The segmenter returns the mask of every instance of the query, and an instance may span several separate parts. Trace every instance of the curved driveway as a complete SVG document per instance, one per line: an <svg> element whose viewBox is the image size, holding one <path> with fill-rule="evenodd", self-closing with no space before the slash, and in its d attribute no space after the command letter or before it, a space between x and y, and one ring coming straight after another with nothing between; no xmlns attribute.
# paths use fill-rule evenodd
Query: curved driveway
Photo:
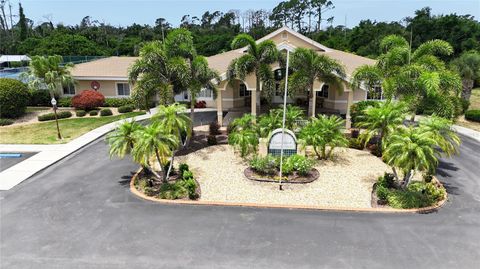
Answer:
<svg viewBox="0 0 480 269"><path fill-rule="evenodd" d="M109 160L105 143L101 139L8 191L0 192L0 268L239 268L480 268L480 144L464 137L460 156L442 163L438 175L448 188L450 200L439 212L430 214L385 214L330 212L272 209L161 205L137 199L128 191L129 176L138 167L127 160Z"/></svg>

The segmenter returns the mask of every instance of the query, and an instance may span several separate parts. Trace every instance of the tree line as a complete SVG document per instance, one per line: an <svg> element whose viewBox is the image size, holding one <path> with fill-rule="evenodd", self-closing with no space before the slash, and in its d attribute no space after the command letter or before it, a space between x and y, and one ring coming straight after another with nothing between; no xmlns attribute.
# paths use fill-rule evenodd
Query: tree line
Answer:
<svg viewBox="0 0 480 269"><path fill-rule="evenodd" d="M356 26L348 28L343 25L333 26L333 18L327 14L334 6L332 1L320 0L291 0L281 2L271 10L231 10L227 12L208 11L200 16L183 15L179 27L188 29L193 35L195 47L199 54L208 56L229 50L232 40L240 33L246 33L255 38L259 38L282 26L287 26L329 47L376 59L382 52L379 48L380 41L383 37L393 34L402 36L411 41L414 48L427 41L435 39L442 39L452 44L454 51L450 58L458 57L463 51L480 50L480 24L473 16L452 14L440 15L433 15L430 8L426 7L416 11L414 15L401 21L382 22L363 20ZM46 17L45 21L36 23L28 18L20 3L16 11L8 0L0 0L0 54L57 55L99 56L126 55L138 55L139 49L145 42L162 39L176 27L163 18L156 19L153 25L134 24L127 26L114 26L86 15L77 25L54 24L50 18Z"/></svg>

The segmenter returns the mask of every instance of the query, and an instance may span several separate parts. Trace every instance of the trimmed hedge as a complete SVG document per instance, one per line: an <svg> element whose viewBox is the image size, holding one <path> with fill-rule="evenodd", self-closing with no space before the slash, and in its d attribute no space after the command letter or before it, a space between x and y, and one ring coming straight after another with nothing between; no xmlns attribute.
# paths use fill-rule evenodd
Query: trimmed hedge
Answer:
<svg viewBox="0 0 480 269"><path fill-rule="evenodd" d="M85 90L80 93L81 94L75 95L72 99L72 106L76 108L77 109L87 110L87 111L97 107L103 106L105 99L105 98L102 93L92 90Z"/></svg>
<svg viewBox="0 0 480 269"><path fill-rule="evenodd" d="M480 122L480 110L470 110L465 113L465 119L471 121Z"/></svg>
<svg viewBox="0 0 480 269"><path fill-rule="evenodd" d="M134 110L134 106L132 105L124 105L126 106L122 106L118 108L118 112L121 113L125 113L132 112Z"/></svg>
<svg viewBox="0 0 480 269"><path fill-rule="evenodd" d="M16 118L21 116L25 113L30 97L27 86L25 84L18 80L7 78L0 78L0 117L5 118Z"/></svg>
<svg viewBox="0 0 480 269"><path fill-rule="evenodd" d="M105 108L100 111L100 116L109 116L113 115L112 111L110 110L112 109Z"/></svg>
<svg viewBox="0 0 480 269"><path fill-rule="evenodd" d="M86 111L82 110L77 110L76 112L76 116L79 117L83 117L87 114Z"/></svg>
<svg viewBox="0 0 480 269"><path fill-rule="evenodd" d="M104 105L104 106L109 107L120 107L129 105L134 106L134 101L130 98L105 98Z"/></svg>
<svg viewBox="0 0 480 269"><path fill-rule="evenodd" d="M14 122L13 120L4 118L0 118L0 126L5 126L13 124Z"/></svg>
<svg viewBox="0 0 480 269"><path fill-rule="evenodd" d="M55 120L55 114L53 113L49 113L47 114L46 114L38 116L38 120L40 121L44 121ZM57 112L57 118L60 119L64 118L68 118L72 117L72 113L69 111L59 111L61 112Z"/></svg>
<svg viewBox="0 0 480 269"><path fill-rule="evenodd" d="M58 101L58 102L57 106L60 107L71 107L72 105L72 97L60 97Z"/></svg>
<svg viewBox="0 0 480 269"><path fill-rule="evenodd" d="M89 113L90 116L94 116L98 115L98 110L91 110Z"/></svg>

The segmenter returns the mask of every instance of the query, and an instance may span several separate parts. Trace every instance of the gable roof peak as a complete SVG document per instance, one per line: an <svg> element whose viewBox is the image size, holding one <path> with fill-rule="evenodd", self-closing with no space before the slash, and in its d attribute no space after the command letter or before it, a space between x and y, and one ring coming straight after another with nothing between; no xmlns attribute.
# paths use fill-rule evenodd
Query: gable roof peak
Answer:
<svg viewBox="0 0 480 269"><path fill-rule="evenodd" d="M261 38L256 41L258 43L262 42L262 41L270 39L285 31L286 32L300 39L325 52L329 52L333 49L331 49L317 42L312 39L305 36L292 29L287 26L282 26L282 27Z"/></svg>

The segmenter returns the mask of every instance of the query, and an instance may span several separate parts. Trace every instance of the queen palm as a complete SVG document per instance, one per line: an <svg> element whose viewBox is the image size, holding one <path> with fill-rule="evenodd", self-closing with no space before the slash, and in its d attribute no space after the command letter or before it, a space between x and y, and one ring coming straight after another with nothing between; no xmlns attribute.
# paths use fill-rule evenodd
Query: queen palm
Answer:
<svg viewBox="0 0 480 269"><path fill-rule="evenodd" d="M171 134L175 136L179 142L182 147L187 140L187 139L191 134L191 122L190 118L186 114L186 110L185 106L176 103L168 106L160 105L157 112L153 117L153 121L158 123L164 128L166 132ZM172 152L171 158L168 170L166 174L168 180L174 161L174 157L176 152L175 148Z"/></svg>
<svg viewBox="0 0 480 269"><path fill-rule="evenodd" d="M313 147L315 153L319 159L328 159L332 157L335 147L348 145L348 141L343 134L342 129L345 123L341 118L333 115L331 116L321 115L319 118L312 117L309 122L301 131L299 137L303 140L306 145Z"/></svg>
<svg viewBox="0 0 480 269"><path fill-rule="evenodd" d="M458 153L458 147L461 142L460 138L452 127L452 121L447 119L436 116L432 116L420 120L419 127L424 129L426 132L430 132L434 140L437 141L439 147L444 155L449 156L453 155Z"/></svg>
<svg viewBox="0 0 480 269"><path fill-rule="evenodd" d="M173 150L178 147L179 142L176 136L168 132L161 124L155 122L149 125L139 132L136 132L136 142L132 152L133 159L144 165L149 165L150 158L155 158L162 173L162 178L164 182L167 182L167 172L165 168L168 161L168 157L171 156Z"/></svg>
<svg viewBox="0 0 480 269"><path fill-rule="evenodd" d="M364 87L370 91L375 87L381 85L385 96L389 99L395 96L408 101L410 111L413 113L413 118L417 108L424 99L438 95L444 96L444 99L450 102L455 102L453 97L457 95L461 88L461 81L458 75L447 68L441 57L448 56L453 53L453 48L449 43L441 40L434 40L428 41L422 44L415 50L411 51L409 44L403 37L395 35L391 35L386 37L381 41L380 48L383 53L379 57L375 65L371 66L361 66L354 71L352 82L353 88L357 88Z"/></svg>
<svg viewBox="0 0 480 269"><path fill-rule="evenodd" d="M343 65L337 61L327 56L318 53L312 49L301 48L297 48L292 56L291 69L292 67L293 72L289 79L292 91L303 92L308 89L308 97L309 101L308 112L308 116L313 116L313 112L314 84L315 80L319 80L331 84L337 85L339 90L343 92L343 86L342 79L344 79L346 75Z"/></svg>
<svg viewBox="0 0 480 269"><path fill-rule="evenodd" d="M145 128L140 124L138 124L133 118L131 121L127 120L118 126L114 131L106 135L106 140L109 145L109 153L110 157L117 156L120 158L124 158L128 154L130 154L135 145L136 137L136 133Z"/></svg>
<svg viewBox="0 0 480 269"><path fill-rule="evenodd" d="M380 151L382 150L382 143L388 135L392 134L397 127L402 124L405 118L405 107L404 103L392 101L386 101L375 107L369 107L365 109L364 114L358 117L357 127L363 128L367 129L360 136L366 145L375 135L379 137L377 144Z"/></svg>
<svg viewBox="0 0 480 269"><path fill-rule="evenodd" d="M254 131L250 129L244 129L242 130L236 131L229 134L228 139L229 144L234 146L237 150L239 150L242 158L247 156L250 152L255 152L257 148L259 142L257 133Z"/></svg>
<svg viewBox="0 0 480 269"><path fill-rule="evenodd" d="M246 52L238 58L232 60L228 68L227 75L230 81L236 78L238 78L244 81L246 76L253 73L256 78L256 92L260 91L261 83L263 87L262 91L267 92L272 92L274 78L272 69L271 69L270 65L279 60L280 56L275 44L272 40L267 40L257 43L254 38L247 34L239 34L234 39L231 45L233 49L236 49L246 47Z"/></svg>
<svg viewBox="0 0 480 269"><path fill-rule="evenodd" d="M403 175L403 188L407 187L414 175L416 171L425 172L430 172L435 170L438 164L438 153L434 148L439 142L430 134L432 133L421 128L411 127L402 127L388 137L385 148L383 158L386 163L392 167L393 173L397 181L400 182L400 178L396 168L400 169Z"/></svg>

